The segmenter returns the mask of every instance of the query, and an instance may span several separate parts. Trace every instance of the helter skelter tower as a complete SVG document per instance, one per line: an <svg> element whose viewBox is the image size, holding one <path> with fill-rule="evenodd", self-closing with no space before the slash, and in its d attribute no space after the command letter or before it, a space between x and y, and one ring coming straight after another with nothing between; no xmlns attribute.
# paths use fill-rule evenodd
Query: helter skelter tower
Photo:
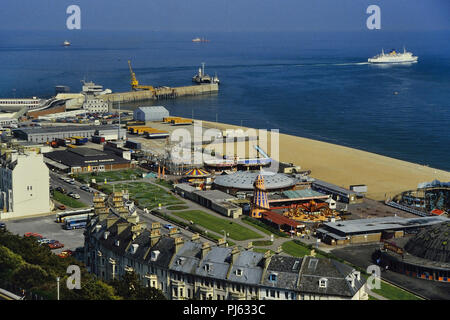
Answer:
<svg viewBox="0 0 450 320"><path fill-rule="evenodd" d="M265 184L264 179L262 174L259 174L256 179L254 183L254 192L251 211L251 216L254 218L261 218L262 216L262 212L269 210L269 205L267 191L265 187Z"/></svg>

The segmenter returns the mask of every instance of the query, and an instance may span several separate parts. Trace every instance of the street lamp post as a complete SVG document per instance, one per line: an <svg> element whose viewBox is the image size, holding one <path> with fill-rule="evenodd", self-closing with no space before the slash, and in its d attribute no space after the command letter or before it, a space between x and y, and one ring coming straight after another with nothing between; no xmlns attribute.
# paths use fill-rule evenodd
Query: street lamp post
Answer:
<svg viewBox="0 0 450 320"><path fill-rule="evenodd" d="M56 277L57 285L57 300L60 300L60 277Z"/></svg>

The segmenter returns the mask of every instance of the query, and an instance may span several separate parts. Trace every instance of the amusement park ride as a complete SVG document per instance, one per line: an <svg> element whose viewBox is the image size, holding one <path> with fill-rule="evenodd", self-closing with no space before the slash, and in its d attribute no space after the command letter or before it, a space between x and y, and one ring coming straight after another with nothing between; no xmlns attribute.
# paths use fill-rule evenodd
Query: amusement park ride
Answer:
<svg viewBox="0 0 450 320"><path fill-rule="evenodd" d="M313 200L306 203L301 203L292 205L283 215L289 218L305 222L316 222L327 221L331 218L338 220L340 220L339 213L337 211L330 209L327 203L317 203Z"/></svg>

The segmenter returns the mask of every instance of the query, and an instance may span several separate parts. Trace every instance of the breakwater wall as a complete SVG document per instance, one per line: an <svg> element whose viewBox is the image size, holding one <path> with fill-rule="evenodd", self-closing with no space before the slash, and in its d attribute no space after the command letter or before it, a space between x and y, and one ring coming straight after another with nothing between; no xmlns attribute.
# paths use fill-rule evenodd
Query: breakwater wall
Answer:
<svg viewBox="0 0 450 320"><path fill-rule="evenodd" d="M146 90L116 93L106 94L102 96L102 99L107 102L116 103L120 101L121 103L126 102L134 102L148 100L175 99L174 98L185 96L189 96L206 94L218 92L219 89L218 84L204 84L200 85L177 87L172 88L170 87L159 87L152 90Z"/></svg>

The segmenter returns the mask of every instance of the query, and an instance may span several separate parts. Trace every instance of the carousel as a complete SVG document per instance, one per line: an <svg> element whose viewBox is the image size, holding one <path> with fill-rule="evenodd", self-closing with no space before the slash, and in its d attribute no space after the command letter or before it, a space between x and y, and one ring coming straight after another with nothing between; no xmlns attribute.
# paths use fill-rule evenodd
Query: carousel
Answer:
<svg viewBox="0 0 450 320"><path fill-rule="evenodd" d="M197 189L199 190L203 190L210 189L211 187L211 173L203 169L198 168L194 168L194 169L189 170L184 173L182 178L183 182L186 182L192 185Z"/></svg>

